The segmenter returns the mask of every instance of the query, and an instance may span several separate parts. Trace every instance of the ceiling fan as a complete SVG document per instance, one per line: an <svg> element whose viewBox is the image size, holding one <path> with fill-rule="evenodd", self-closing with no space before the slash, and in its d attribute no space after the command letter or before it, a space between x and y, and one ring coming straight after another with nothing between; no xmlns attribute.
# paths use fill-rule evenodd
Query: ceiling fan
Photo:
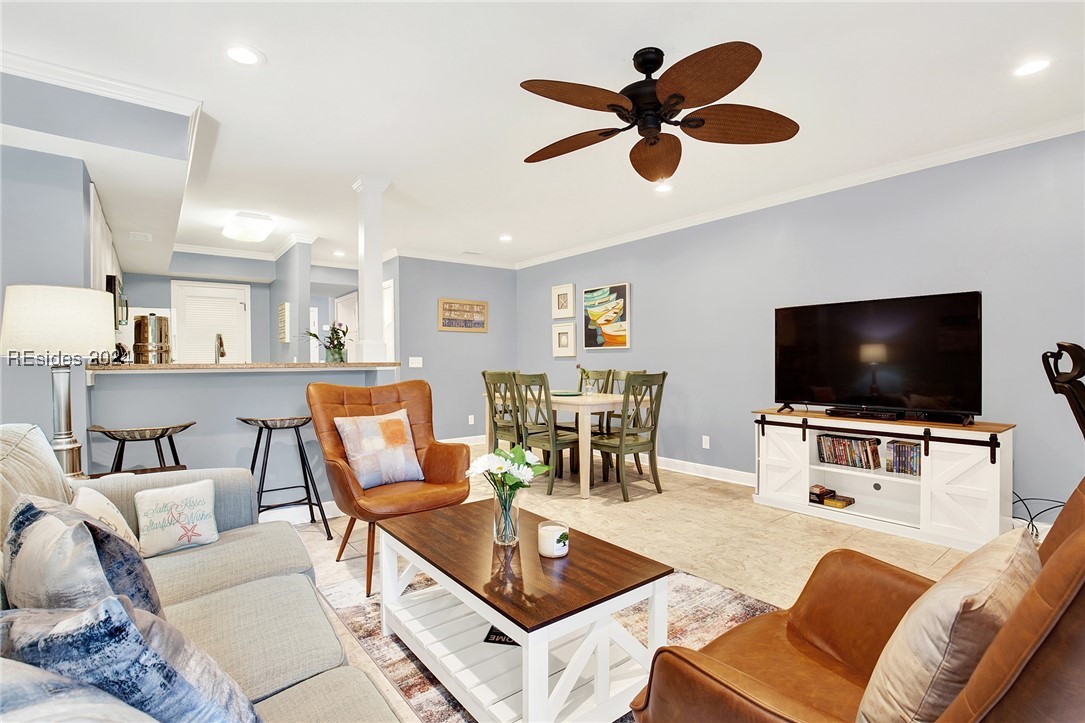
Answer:
<svg viewBox="0 0 1085 723"><path fill-rule="evenodd" d="M642 139L630 150L630 162L639 175L651 182L671 178L680 163L682 149L678 136L662 132L665 126L677 127L692 138L715 143L755 144L785 141L796 135L800 127L793 120L772 111L747 105L731 104L710 105L736 89L754 72L762 57L760 50L751 44L735 40L699 51L676 63L656 79L651 76L663 66L664 52L656 47L643 48L633 55L633 67L646 77L629 85L618 93L592 86L554 80L526 80L520 84L526 90L549 99L592 110L614 113L625 126L582 132L555 142L525 158L526 163L542 161L593 145L636 127ZM694 108L681 119L676 119L681 111Z"/></svg>

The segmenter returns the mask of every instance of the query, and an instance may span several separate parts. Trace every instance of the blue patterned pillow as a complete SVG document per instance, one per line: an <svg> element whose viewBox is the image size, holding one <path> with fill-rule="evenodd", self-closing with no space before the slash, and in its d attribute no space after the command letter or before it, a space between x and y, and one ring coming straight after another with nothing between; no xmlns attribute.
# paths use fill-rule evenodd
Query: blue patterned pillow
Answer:
<svg viewBox="0 0 1085 723"><path fill-rule="evenodd" d="M138 551L102 523L70 505L40 497L21 495L16 502L3 546L5 591L10 605L21 608L64 608L83 609L112 594L126 595L135 607L160 615L163 610L150 573Z"/></svg>
<svg viewBox="0 0 1085 723"><path fill-rule="evenodd" d="M109 596L86 610L12 610L0 612L0 655L36 666L73 680L91 685L160 721L212 722L225 721L259 721L255 710L238 685L205 653L190 642L175 627L148 612L134 608L126 597Z"/></svg>
<svg viewBox="0 0 1085 723"><path fill-rule="evenodd" d="M49 721L53 723L68 721L115 723L129 723L146 722L153 723L154 719L96 688L31 665L0 657L0 678L3 682L3 694L0 698L0 719L7 721Z"/></svg>

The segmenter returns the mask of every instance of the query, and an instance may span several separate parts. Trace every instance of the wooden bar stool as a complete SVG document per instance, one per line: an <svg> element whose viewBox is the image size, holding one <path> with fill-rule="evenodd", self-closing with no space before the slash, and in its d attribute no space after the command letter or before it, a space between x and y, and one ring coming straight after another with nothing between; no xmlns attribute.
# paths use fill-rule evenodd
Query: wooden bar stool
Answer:
<svg viewBox="0 0 1085 723"><path fill-rule="evenodd" d="M87 428L89 432L96 432L102 434L118 443L111 468L110 473L116 473L122 471L125 448L128 442L153 441L155 445L160 467L157 469L187 469L180 463L173 436L185 430L194 425L194 420L176 425L157 427L107 429L99 425L93 425ZM161 442L163 438L167 439L173 459L174 466L167 466ZM140 470L145 472L154 470Z"/></svg>
<svg viewBox="0 0 1085 723"><path fill-rule="evenodd" d="M262 467L258 488L258 513L265 511L283 507L305 505L309 508L311 522L315 523L314 506L319 511L328 540L333 540L329 525L325 515L300 433L300 428L310 423L312 417L260 418L249 418L237 417L239 421L258 428L258 434L249 471L254 474L263 431L268 431L264 447ZM268 505L263 504L262 499L265 489L265 482L272 435L276 429L293 429L295 433L303 478L303 484L267 489L268 492L292 489L305 489L305 496L293 501Z"/></svg>

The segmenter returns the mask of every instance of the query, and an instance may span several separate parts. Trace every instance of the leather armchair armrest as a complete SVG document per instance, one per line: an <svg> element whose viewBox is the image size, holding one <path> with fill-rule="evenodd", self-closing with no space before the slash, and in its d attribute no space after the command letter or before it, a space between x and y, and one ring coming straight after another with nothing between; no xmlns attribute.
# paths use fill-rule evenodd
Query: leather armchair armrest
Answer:
<svg viewBox="0 0 1085 723"><path fill-rule="evenodd" d="M828 553L820 560L796 602L789 611L789 625L806 640L869 678L885 645L901 619L914 602L933 584L932 580L852 550L838 549Z"/></svg>
<svg viewBox="0 0 1085 723"><path fill-rule="evenodd" d="M89 487L101 493L116 505L132 529L138 532L139 528L135 510L134 495L139 491L180 485L210 478L215 482L215 506L216 526L220 532L254 524L258 521L256 485L249 470L242 468L213 468L209 469L193 469L92 479L78 479L71 482L73 489L80 487Z"/></svg>
<svg viewBox="0 0 1085 723"><path fill-rule="evenodd" d="M725 663L693 650L676 646L663 646L654 655L648 684L630 704L636 723L672 723L676 721L732 721L739 722L824 721L835 719L825 712L779 692Z"/></svg>
<svg viewBox="0 0 1085 723"><path fill-rule="evenodd" d="M467 444L434 442L427 448L422 467L423 475L426 482L437 483L451 483L464 481L466 477L466 472L470 464L470 449Z"/></svg>

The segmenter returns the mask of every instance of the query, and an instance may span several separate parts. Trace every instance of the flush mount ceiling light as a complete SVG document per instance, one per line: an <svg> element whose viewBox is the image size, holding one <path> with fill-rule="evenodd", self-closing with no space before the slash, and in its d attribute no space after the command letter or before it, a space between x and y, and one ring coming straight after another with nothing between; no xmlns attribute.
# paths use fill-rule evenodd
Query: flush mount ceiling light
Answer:
<svg viewBox="0 0 1085 723"><path fill-rule="evenodd" d="M673 187L668 179L661 179L655 187L655 191L658 193L667 193L671 191Z"/></svg>
<svg viewBox="0 0 1085 723"><path fill-rule="evenodd" d="M222 234L226 237L238 241L256 243L266 240L276 226L275 221L269 216L255 213L239 212L223 227Z"/></svg>
<svg viewBox="0 0 1085 723"><path fill-rule="evenodd" d="M333 251L333 256L339 257L343 257L345 256L345 252L336 250L338 251Z"/></svg>
<svg viewBox="0 0 1085 723"><path fill-rule="evenodd" d="M227 49L226 54L230 59L240 64L252 66L266 64L267 60L266 56L260 51L249 46L241 45L234 45Z"/></svg>
<svg viewBox="0 0 1085 723"><path fill-rule="evenodd" d="M504 243L508 243L512 241L513 237L509 234L503 234L499 236L499 241Z"/></svg>
<svg viewBox="0 0 1085 723"><path fill-rule="evenodd" d="M1014 76L1028 76L1039 72L1047 68L1050 64L1050 60L1046 59L1037 59L1025 63L1019 67L1014 72Z"/></svg>

